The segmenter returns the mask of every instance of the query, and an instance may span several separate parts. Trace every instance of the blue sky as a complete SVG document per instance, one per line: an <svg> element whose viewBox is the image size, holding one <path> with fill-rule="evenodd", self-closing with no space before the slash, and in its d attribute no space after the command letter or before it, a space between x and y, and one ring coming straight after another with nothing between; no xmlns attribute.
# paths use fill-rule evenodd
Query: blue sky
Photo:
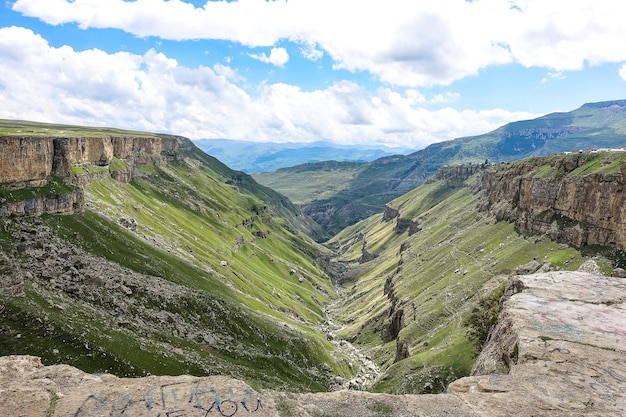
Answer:
<svg viewBox="0 0 626 417"><path fill-rule="evenodd" d="M332 0L243 0L235 1L171 0L8 0L0 4L0 118L5 118L125 128L178 134L193 138L224 138L258 141L291 142L325 140L340 143L380 144L418 149L437 141L487 132L503 124L552 112L572 110L587 102L626 99L626 26L622 22L626 6L613 0Z"/></svg>

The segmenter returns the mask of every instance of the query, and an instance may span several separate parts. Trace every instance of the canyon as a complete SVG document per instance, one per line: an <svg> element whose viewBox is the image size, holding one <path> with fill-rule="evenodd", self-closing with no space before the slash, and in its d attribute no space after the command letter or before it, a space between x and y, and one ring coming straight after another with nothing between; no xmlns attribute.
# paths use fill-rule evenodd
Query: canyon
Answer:
<svg viewBox="0 0 626 417"><path fill-rule="evenodd" d="M619 415L626 407L620 385L626 381L623 253L626 244L623 184L626 173L626 154L619 152L561 154L509 163L444 165L425 185L385 205L385 210L338 234L323 247L301 232L306 218L282 197L198 151L189 139L166 135L32 136L21 134L0 136L0 244L4 250L0 263L0 331L13 350L26 345L31 352L0 358L0 407L11 415L48 416L142 415L377 416L447 415ZM476 360L465 334L470 310L506 281L497 322ZM372 389L401 395L349 391L341 388L358 387L359 368L337 346L352 342L382 368ZM338 326L330 335L319 331L331 304ZM91 357L91 371L81 371L63 361ZM25 333L32 322L42 335ZM145 358L133 359L131 351L145 352ZM197 376L162 376L184 373Z"/></svg>

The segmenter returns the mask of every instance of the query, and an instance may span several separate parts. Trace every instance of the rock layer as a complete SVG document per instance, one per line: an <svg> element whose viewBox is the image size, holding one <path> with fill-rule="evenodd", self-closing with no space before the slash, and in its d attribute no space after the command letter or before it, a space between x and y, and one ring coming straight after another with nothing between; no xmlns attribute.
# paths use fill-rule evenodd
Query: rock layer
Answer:
<svg viewBox="0 0 626 417"><path fill-rule="evenodd" d="M6 202L0 205L0 217L9 217L38 216L44 214L71 214L81 209L84 205L84 194L82 189L76 189L66 194L56 194L48 195L12 202Z"/></svg>
<svg viewBox="0 0 626 417"><path fill-rule="evenodd" d="M66 183L79 187L59 193L46 192L34 197L25 196L17 199L0 198L0 217L17 216L37 216L45 213L54 214L71 214L85 206L81 188L94 179L109 175L119 181L128 182L132 179L136 166L152 164L162 165L176 158L177 151L191 147L189 139L173 136L151 137L68 137L64 138L52 137L27 137L5 136L0 138L0 190L12 191L46 186L52 177L58 177ZM88 168L93 166L105 168L98 171L79 175L73 172L73 167ZM118 167L113 167L116 157L119 161Z"/></svg>
<svg viewBox="0 0 626 417"><path fill-rule="evenodd" d="M590 162L591 154L582 154L578 156L564 156L551 162L557 174L541 176L537 171L547 166L546 160L539 158L526 160L510 165L503 169L489 170L484 173L482 187L487 197L486 208L493 212L498 220L514 221L517 231L529 234L547 234L551 239L563 241L576 246L597 245L611 246L626 252L626 196L624 192L624 180L626 173L626 163L616 172L606 173L598 172L582 175L569 176L565 175Z"/></svg>
<svg viewBox="0 0 626 417"><path fill-rule="evenodd" d="M0 357L0 408L6 416L103 416L107 417L130 416L289 416L316 417L326 415L351 417L404 416L615 416L626 414L626 394L623 389L626 379L626 280L577 272L550 272L512 278L508 292L511 296L505 303L499 320L476 366L476 374L456 381L449 386L447 394L398 396L349 391L326 393L298 394L270 391L256 391L241 381L217 376L199 378L186 376L122 379L109 375L90 375L66 365L43 366L38 358L27 356ZM505 374L491 373L498 370Z"/></svg>
<svg viewBox="0 0 626 417"><path fill-rule="evenodd" d="M111 164L114 157L123 160L133 160L129 162L141 164L155 161L149 157L154 156L161 157L162 153L170 153L175 152L189 140L174 136L150 137L134 137L130 136L108 137L36 137L2 136L0 140L0 182L3 188L17 189L42 185L50 175L66 177L70 176L72 167L87 165L106 166Z"/></svg>

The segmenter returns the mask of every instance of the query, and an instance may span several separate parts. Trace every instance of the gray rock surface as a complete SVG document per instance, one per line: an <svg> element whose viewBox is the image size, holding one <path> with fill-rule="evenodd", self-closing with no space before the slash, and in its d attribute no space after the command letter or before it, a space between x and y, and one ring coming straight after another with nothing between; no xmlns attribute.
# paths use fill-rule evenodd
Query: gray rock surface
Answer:
<svg viewBox="0 0 626 417"><path fill-rule="evenodd" d="M124 380L110 375L90 375L66 365L44 366L38 358L29 356L11 356L0 358L0 411L5 416L140 417L241 416L346 417L419 416L626 416L626 280L578 272L549 272L538 274L513 277L509 288L515 291L506 302L499 319L476 365L474 375L457 380L449 386L447 394L398 396L345 390L329 393L296 394L268 390L256 391L242 381L224 377L156 376Z"/></svg>

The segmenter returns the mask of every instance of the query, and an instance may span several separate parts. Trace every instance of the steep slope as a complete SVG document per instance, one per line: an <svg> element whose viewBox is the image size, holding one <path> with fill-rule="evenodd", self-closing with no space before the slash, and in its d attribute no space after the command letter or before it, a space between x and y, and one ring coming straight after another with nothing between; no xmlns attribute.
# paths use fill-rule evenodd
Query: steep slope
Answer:
<svg viewBox="0 0 626 417"><path fill-rule="evenodd" d="M590 230L597 223L593 216L595 194L587 193L578 206L588 206L589 211L580 210L578 219L563 226L558 215L549 221L554 229L564 230L563 236L536 234L540 229L516 229L514 215L523 216L527 208L507 211L506 221L500 221L503 205L513 203L501 194L501 190L514 191L519 181L514 174L530 164L557 183L563 184L564 179L550 174L553 165L559 166L554 157L533 159L515 164L489 167L478 165L449 167L441 170L434 179L388 204L385 211L346 229L328 242L341 255L334 261L344 269L343 285L346 295L335 306L335 314L345 326L338 335L364 348L383 369L383 374L373 386L373 390L396 393L442 392L450 381L468 374L483 340L497 313L498 299L508 276L516 271L523 273L556 269L574 270L580 267L608 274L624 262L622 247L609 240L593 247L576 240L558 242L550 239L573 235L566 231L576 229L578 221ZM600 188L603 181L598 175L603 169L620 172L624 154L590 156L586 164L586 176L578 178L578 182L594 182ZM529 201L540 198L551 188L536 188ZM572 156L560 156L560 162L567 163ZM624 184L620 173L614 180ZM560 203L552 199L553 209ZM616 164L601 164L610 159ZM528 171L528 179L537 173ZM489 181L495 175L501 180Z"/></svg>
<svg viewBox="0 0 626 417"><path fill-rule="evenodd" d="M313 175L319 175L324 166L316 165L282 170L256 177L261 183L273 185L276 190L299 202L305 212L313 218L331 234L335 234L345 227L372 214L382 212L386 203L421 184L445 164L490 161L494 162L511 161L528 157L546 155L558 152L594 148L626 148L626 100L590 103L570 112L550 114L536 119L511 123L487 134L456 139L434 144L409 155L388 156L362 165L357 169L351 164L333 166L332 173L338 184L345 184L330 195L302 195L297 190L304 188Z"/></svg>
<svg viewBox="0 0 626 417"><path fill-rule="evenodd" d="M5 121L0 152L3 163L32 168L1 181L0 222L0 295L0 352L4 354L23 353L39 355L49 363L70 363L91 372L108 372L126 376L157 374L231 374L259 386L281 387L296 390L326 390L334 373L351 374L347 359L328 342L318 325L325 320L323 306L337 296L324 266L329 253L301 231L308 229L305 217L283 196L255 183L248 175L232 170L199 150L187 138L100 129L16 122L12 129ZM67 195L78 196L62 210L50 203Z"/></svg>

